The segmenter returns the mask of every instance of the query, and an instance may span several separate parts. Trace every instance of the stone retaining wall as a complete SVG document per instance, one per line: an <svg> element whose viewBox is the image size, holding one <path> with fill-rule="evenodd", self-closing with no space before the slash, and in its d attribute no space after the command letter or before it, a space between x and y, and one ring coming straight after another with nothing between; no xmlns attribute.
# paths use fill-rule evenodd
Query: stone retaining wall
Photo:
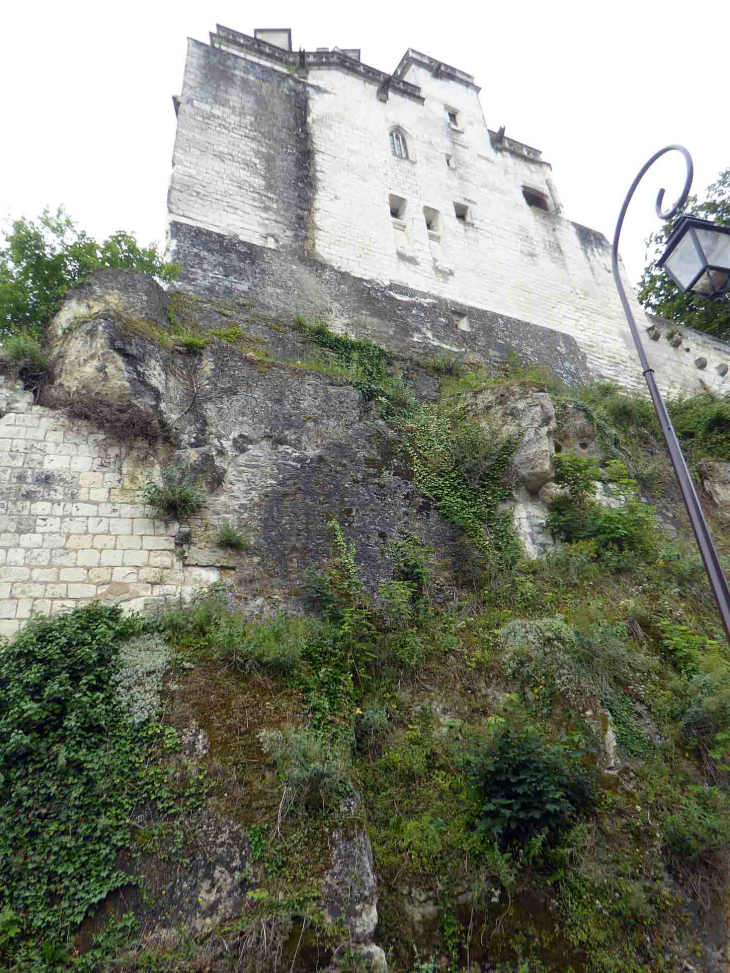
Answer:
<svg viewBox="0 0 730 973"><path fill-rule="evenodd" d="M184 567L174 540L179 523L154 518L152 509L142 502L141 493L148 476L157 472L156 460L131 452L89 423L72 421L56 411L33 404L33 395L0 378L0 513L0 636L12 636L33 614L47 614L83 605L96 598L139 610L181 595L188 596L195 587L215 582L219 574L217 567Z"/></svg>

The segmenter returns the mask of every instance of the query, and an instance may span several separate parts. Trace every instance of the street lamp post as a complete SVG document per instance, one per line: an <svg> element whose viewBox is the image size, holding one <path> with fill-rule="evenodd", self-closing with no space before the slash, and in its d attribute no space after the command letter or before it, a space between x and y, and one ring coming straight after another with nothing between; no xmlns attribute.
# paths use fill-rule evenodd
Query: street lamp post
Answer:
<svg viewBox="0 0 730 973"><path fill-rule="evenodd" d="M635 191L648 169L661 157L670 151L679 151L685 159L687 170L684 187L676 203L666 213L662 209L665 189L660 189L656 203L656 213L660 220L668 220L675 216L685 204L692 183L693 163L689 152L681 145L670 145L656 152L639 171L624 200L618 219L612 247L612 267L614 279L639 357L650 394L665 440L726 635L730 643L730 591L704 517L704 513L668 413L657 387L620 275L618 251L620 235L627 210ZM668 240L666 249L657 265L665 267L680 288L716 298L730 287L730 230L707 221L684 216Z"/></svg>

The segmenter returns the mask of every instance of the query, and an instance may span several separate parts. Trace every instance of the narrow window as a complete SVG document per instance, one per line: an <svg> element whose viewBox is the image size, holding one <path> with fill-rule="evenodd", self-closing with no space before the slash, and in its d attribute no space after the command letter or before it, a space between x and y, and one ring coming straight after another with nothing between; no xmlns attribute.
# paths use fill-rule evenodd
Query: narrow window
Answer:
<svg viewBox="0 0 730 973"><path fill-rule="evenodd" d="M466 332L471 332L472 329L470 323L468 316L455 313L454 316L454 322L458 330Z"/></svg>
<svg viewBox="0 0 730 973"><path fill-rule="evenodd" d="M407 142L405 135L400 129L393 129L390 133L390 142L392 154L398 158L407 159L409 158Z"/></svg>
<svg viewBox="0 0 730 973"><path fill-rule="evenodd" d="M454 207L455 215L458 220L463 223L467 223L468 221L469 208L464 204L458 202L454 202Z"/></svg>
<svg viewBox="0 0 730 973"><path fill-rule="evenodd" d="M423 211L427 230L432 237L438 237L440 230L440 216L438 211L430 207L424 206Z"/></svg>
<svg viewBox="0 0 730 973"><path fill-rule="evenodd" d="M457 110L447 107L446 110L448 121L450 125L453 129L461 130L460 114Z"/></svg>
<svg viewBox="0 0 730 973"><path fill-rule="evenodd" d="M389 198L390 215L392 219L402 221L404 220L406 207L406 200L399 196L390 193Z"/></svg>
<svg viewBox="0 0 730 973"><path fill-rule="evenodd" d="M547 196L539 191L531 189L527 187L522 188L523 197L529 206L545 211L549 211L549 206Z"/></svg>
<svg viewBox="0 0 730 973"><path fill-rule="evenodd" d="M455 170L456 166L455 161L453 155L446 154L446 163L448 168Z"/></svg>

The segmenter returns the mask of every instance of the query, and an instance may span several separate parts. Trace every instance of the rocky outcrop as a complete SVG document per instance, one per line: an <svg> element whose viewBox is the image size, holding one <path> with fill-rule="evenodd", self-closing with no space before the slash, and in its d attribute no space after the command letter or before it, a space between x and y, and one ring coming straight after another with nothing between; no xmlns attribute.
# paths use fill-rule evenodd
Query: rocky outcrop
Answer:
<svg viewBox="0 0 730 973"><path fill-rule="evenodd" d="M505 385L492 387L467 394L467 415L476 419L488 430L500 436L518 439L518 445L512 456L507 478L518 487L523 486L529 494L536 494L554 475L553 457L554 453L553 436L557 427L555 407L551 397L547 392L518 385Z"/></svg>
<svg viewBox="0 0 730 973"><path fill-rule="evenodd" d="M379 973L387 973L387 963L383 950L372 942L378 920L377 903L377 884L374 869L372 850L369 838L364 830L356 830L351 836L340 830L333 835L332 854L332 864L324 878L322 887L325 921L332 924L345 923L354 950L362 960L371 963L368 968ZM350 809L351 813L356 814L360 801L352 801Z"/></svg>
<svg viewBox="0 0 730 973"><path fill-rule="evenodd" d="M101 417L115 411L129 422L133 411L138 422L145 417L151 431L159 434L167 421L166 393L170 374L169 357L159 343L149 339L150 327L164 330L168 328L165 294L155 281L143 274L103 269L87 284L72 291L49 326L50 365L53 377L49 404L64 403L71 406L80 417L93 419L97 408Z"/></svg>
<svg viewBox="0 0 730 973"><path fill-rule="evenodd" d="M562 492L553 481L555 473L554 456L566 450L601 461L604 455L598 440L596 430L584 412L577 406L561 404L559 410L550 394L545 390L521 384L492 387L467 394L467 414L496 436L510 437L519 441L512 456L506 479L512 486L512 495L506 506L512 517L514 527L527 556L533 558L542 556L554 547L554 540L545 527L549 502ZM597 499L611 504L611 497L600 495Z"/></svg>
<svg viewBox="0 0 730 973"><path fill-rule="evenodd" d="M725 522L730 522L730 463L721 461L703 459L698 465L698 471L703 490L709 498L717 517Z"/></svg>

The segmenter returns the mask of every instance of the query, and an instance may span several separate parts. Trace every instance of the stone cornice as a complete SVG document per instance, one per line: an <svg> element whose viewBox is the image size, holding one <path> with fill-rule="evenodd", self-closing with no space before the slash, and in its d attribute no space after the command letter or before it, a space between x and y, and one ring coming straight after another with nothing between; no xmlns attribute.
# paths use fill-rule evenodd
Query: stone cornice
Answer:
<svg viewBox="0 0 730 973"><path fill-rule="evenodd" d="M219 25L216 25L216 32L210 35L211 46L244 56L249 53L273 62L295 73L301 72L304 76L311 68L322 69L340 70L357 76L380 89L387 80L390 94L402 96L421 103L425 100L418 86L371 67L351 57L339 50L306 52L290 52L269 43Z"/></svg>
<svg viewBox="0 0 730 973"><path fill-rule="evenodd" d="M402 58L394 73L394 78L402 78L412 65L418 65L427 69L435 77L461 84L477 93L482 89L474 83L473 76L456 68L413 49L409 48Z"/></svg>

